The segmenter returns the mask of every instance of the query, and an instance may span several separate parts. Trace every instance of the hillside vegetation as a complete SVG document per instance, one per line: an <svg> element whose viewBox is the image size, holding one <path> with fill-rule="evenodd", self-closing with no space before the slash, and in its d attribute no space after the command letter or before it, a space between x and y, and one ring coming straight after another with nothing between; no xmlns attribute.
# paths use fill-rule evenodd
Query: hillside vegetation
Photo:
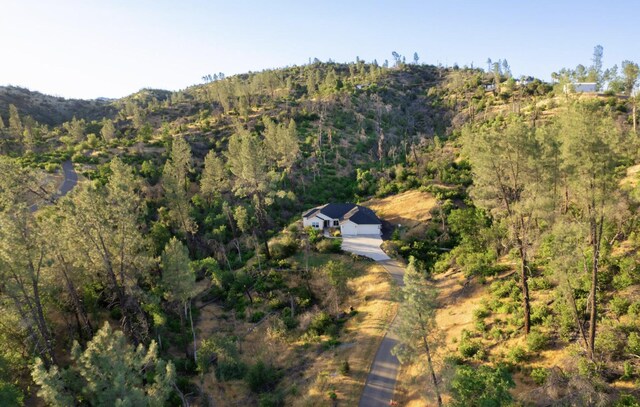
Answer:
<svg viewBox="0 0 640 407"><path fill-rule="evenodd" d="M579 78L580 69L560 71L556 86L536 80L515 81L505 61L489 72L478 69L407 64L398 58L394 67L372 63L320 63L226 77L221 74L204 76L204 83L176 92L147 90L113 101L66 101L13 87L0 91L0 269L0 338L8 345L0 349L0 399L7 404L87 405L123 403L165 405L355 405L378 343L399 307L401 345L395 350L403 364L396 399L409 405L436 405L439 398L450 405L634 405L638 378L640 277L637 267L637 175L630 168L639 161L634 119L636 98L625 96L636 86L611 73L594 73L608 93L581 95L563 93L563 81ZM392 288L387 274L375 263L340 252L340 241L300 227L301 211L321 204L341 201L360 202L378 211L390 233L384 250L408 263L405 289ZM56 198L52 178L69 159L81 175L80 185L67 196ZM35 196L50 203L35 212L28 209Z"/></svg>

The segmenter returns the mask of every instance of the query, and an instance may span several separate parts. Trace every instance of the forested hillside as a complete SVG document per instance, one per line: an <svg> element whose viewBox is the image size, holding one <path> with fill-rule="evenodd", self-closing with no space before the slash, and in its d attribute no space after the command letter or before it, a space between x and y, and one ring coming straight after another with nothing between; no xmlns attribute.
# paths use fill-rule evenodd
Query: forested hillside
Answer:
<svg viewBox="0 0 640 407"><path fill-rule="evenodd" d="M146 405L355 405L378 343L400 302L401 344L396 350L404 366L397 389L398 400L409 405L436 405L439 398L452 405L636 405L640 335L640 272L637 267L638 149L635 114L638 66L625 60L621 74L597 66L558 71L556 84L512 76L507 61L494 63L487 69L406 64L395 52L395 64L321 62L229 77L205 74L202 83L177 92L146 89L116 101L66 101L14 88L0 91L0 340L0 405ZM397 296L382 268L364 259L340 253L340 241L301 227L301 211L329 202L370 203L386 221L384 250L408 264L404 287ZM391 216L393 198L401 194L430 202L426 213ZM60 165L70 159L80 176L80 184L64 197L56 193L63 179ZM591 76L602 88L598 94L564 93L565 84Z"/></svg>

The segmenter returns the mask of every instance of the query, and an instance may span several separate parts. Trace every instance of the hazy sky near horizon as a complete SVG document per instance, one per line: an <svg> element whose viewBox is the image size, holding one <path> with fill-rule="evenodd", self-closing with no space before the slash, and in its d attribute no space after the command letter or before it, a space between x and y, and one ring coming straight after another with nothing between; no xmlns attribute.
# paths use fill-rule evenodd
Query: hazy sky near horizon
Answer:
<svg viewBox="0 0 640 407"><path fill-rule="evenodd" d="M595 0L515 1L500 0L416 1L335 0L310 2L289 0L227 2L196 0L173 1L163 0L0 0L0 38L4 39L0 52L0 85L16 85L50 94L76 98L121 97L146 87L176 90L201 82L202 75L222 72L226 75L306 63L311 58L341 62L355 61L357 55L366 61L392 59L391 52L396 51L412 60L414 51L419 54L421 62L430 64L486 66L486 59L507 59L515 75L533 75L549 81L551 72L579 64L590 65L594 45L604 46L604 66L609 67L626 59L640 62L640 26L637 22L640 2L629 0L604 2Z"/></svg>

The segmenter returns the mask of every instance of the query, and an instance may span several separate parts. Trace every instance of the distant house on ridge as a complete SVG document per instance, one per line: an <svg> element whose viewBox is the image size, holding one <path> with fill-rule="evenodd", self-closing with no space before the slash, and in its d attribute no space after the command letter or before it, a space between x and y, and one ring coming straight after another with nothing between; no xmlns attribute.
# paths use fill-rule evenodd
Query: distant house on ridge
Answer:
<svg viewBox="0 0 640 407"><path fill-rule="evenodd" d="M595 93L597 90L597 83L593 82L577 82L573 83L564 85L564 93L573 93L571 92L580 93Z"/></svg>

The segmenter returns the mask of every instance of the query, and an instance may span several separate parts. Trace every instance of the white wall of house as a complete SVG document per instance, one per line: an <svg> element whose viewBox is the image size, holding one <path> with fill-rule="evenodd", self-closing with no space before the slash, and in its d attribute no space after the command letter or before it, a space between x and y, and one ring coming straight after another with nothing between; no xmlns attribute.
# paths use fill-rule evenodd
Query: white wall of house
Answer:
<svg viewBox="0 0 640 407"><path fill-rule="evenodd" d="M591 93L596 92L597 83L579 82L577 83L569 84L565 84L563 89L565 93L575 92L576 93Z"/></svg>
<svg viewBox="0 0 640 407"><path fill-rule="evenodd" d="M341 235L381 235L381 225L371 225L367 224L361 225L356 224L351 221L346 221L341 224Z"/></svg>
<svg viewBox="0 0 640 407"><path fill-rule="evenodd" d="M317 216L314 216L310 218L303 218L303 227L313 227L318 229L322 229L323 225L323 219L322 219Z"/></svg>

